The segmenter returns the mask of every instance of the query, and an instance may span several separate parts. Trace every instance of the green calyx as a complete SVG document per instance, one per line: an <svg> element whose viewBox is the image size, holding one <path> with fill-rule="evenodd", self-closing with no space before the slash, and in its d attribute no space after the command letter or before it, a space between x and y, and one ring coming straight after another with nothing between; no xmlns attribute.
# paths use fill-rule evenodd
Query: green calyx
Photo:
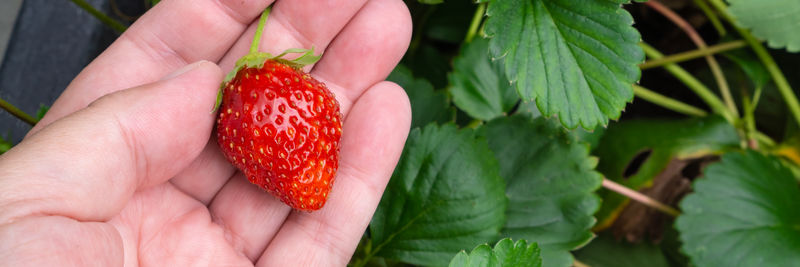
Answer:
<svg viewBox="0 0 800 267"><path fill-rule="evenodd" d="M238 60L234 68L226 76L222 83L218 92L216 103L211 113L215 112L221 104L223 97L224 89L225 85L233 79L240 70L246 67L257 68L261 68L267 60L272 60L289 66L295 69L299 69L307 65L316 63L321 57L321 55L314 55L314 48L312 45L311 49L295 48L291 48L284 51L280 54L276 56L265 52L258 52L259 44L264 26L271 10L271 6L265 9L259 21L249 53ZM288 59L282 58L288 54L296 54L298 53L302 54L298 57L293 59Z"/></svg>
<svg viewBox="0 0 800 267"><path fill-rule="evenodd" d="M321 55L314 55L314 49L313 45L311 49L291 48L284 51L280 54L274 57L271 53L261 52L251 53L244 56L237 61L234 69L228 73L223 81L223 86L235 77L236 73L243 68L248 67L257 68L261 68L267 60L272 60L289 66L296 69L299 69L307 65L316 63L321 57ZM282 58L288 54L294 54L296 53L302 53L300 56L294 59L288 59Z"/></svg>
<svg viewBox="0 0 800 267"><path fill-rule="evenodd" d="M267 60L272 60L284 64L296 69L299 69L307 65L316 63L321 57L321 55L314 55L314 46L310 49L291 48L274 57L271 53L262 52L250 53L244 56L237 61L235 67L227 74L220 87L217 97L214 109L211 111L213 112L217 110L221 104L223 96L225 85L232 80L241 69L248 67L257 68L261 68ZM291 53L302 53L300 56L294 59L286 59L282 57Z"/></svg>

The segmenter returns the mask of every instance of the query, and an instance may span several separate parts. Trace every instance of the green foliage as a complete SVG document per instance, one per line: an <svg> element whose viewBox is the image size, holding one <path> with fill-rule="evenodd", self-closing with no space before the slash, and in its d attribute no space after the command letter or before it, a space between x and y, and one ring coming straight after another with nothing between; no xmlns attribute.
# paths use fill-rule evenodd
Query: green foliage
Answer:
<svg viewBox="0 0 800 267"><path fill-rule="evenodd" d="M639 267L643 266L654 267L670 267L669 263L659 247L648 243L636 244L632 244L616 240L612 237L607 235L601 235L585 247L574 253L576 258L587 265L594 267Z"/></svg>
<svg viewBox="0 0 800 267"><path fill-rule="evenodd" d="M497 243L493 250L489 245L485 244L479 246L474 249L468 254L464 251L457 254L451 261L449 265L451 267L542 267L540 255L540 251L536 243L529 244L524 240L520 240L515 243L510 239L503 239Z"/></svg>
<svg viewBox="0 0 800 267"><path fill-rule="evenodd" d="M440 4L444 2L444 0L417 0L421 3L426 4Z"/></svg>
<svg viewBox="0 0 800 267"><path fill-rule="evenodd" d="M410 100L412 109L412 121L411 128L421 127L432 122L444 123L452 120L454 112L449 106L449 100L445 92L441 91L435 91L432 86L427 80L415 78L409 69L402 65L398 65L386 80L392 81L404 88Z"/></svg>
<svg viewBox="0 0 800 267"><path fill-rule="evenodd" d="M0 154L3 154L9 150L13 147L13 144L5 138L2 136L0 136Z"/></svg>
<svg viewBox="0 0 800 267"><path fill-rule="evenodd" d="M451 1L447 1L439 5L435 6L435 8L430 14L425 24L423 29L425 36L432 40L455 44L459 44L464 40L472 15L475 10L475 5L470 1L464 1L455 0Z"/></svg>
<svg viewBox="0 0 800 267"><path fill-rule="evenodd" d="M449 60L444 53L436 47L427 43L423 43L418 46L413 53L409 52L403 60L402 63L412 70L413 73L418 76L428 80L435 88L444 88L448 85L447 74L451 69Z"/></svg>
<svg viewBox="0 0 800 267"><path fill-rule="evenodd" d="M600 205L599 199L593 192L600 187L602 177L593 169L597 161L589 156L588 146L575 140L573 136L554 123L541 118L533 119L526 115L519 115L510 117L504 117L490 122L484 127L489 146L500 161L500 175L507 180L506 195L509 199L509 205L506 213L507 221L501 235L505 237L519 238L538 243L541 248L544 266L570 266L572 259L568 251L585 244L594 236L590 229L596 223L593 215Z"/></svg>
<svg viewBox="0 0 800 267"><path fill-rule="evenodd" d="M707 167L703 178L694 182L694 193L686 197L680 204L684 214L677 219L676 226L684 243L683 250L696 266L796 266L800 261L800 213L797 205L800 201L800 190L791 170L780 163L779 159L751 151L730 153L723 156L720 162Z"/></svg>
<svg viewBox="0 0 800 267"><path fill-rule="evenodd" d="M769 72L766 68L751 51L743 50L734 50L723 53L723 55L738 65L750 80L755 88L764 87L771 79Z"/></svg>
<svg viewBox="0 0 800 267"><path fill-rule="evenodd" d="M650 186L653 178L665 168L671 160L692 158L719 153L738 148L740 140L735 128L719 117L707 117L682 120L633 120L612 124L605 133L594 153L600 159L597 169L609 179L636 190L642 189ZM604 201L600 210L597 214L600 228L610 225L627 202L627 198L616 193L607 192L602 194ZM638 167L630 166L630 171L635 172L627 177L623 175L636 156L643 157L649 152Z"/></svg>
<svg viewBox="0 0 800 267"><path fill-rule="evenodd" d="M49 111L50 107L46 105L43 104L42 103L37 111L36 116L37 119L42 119L46 114Z"/></svg>
<svg viewBox="0 0 800 267"><path fill-rule="evenodd" d="M421 130L416 128L411 132L401 158L370 225L372 253L381 256L410 263L428 265L445 265L457 251L496 239L505 221L506 198L504 194L505 185L499 174L499 168L484 138L476 137L472 130L459 130L452 124L442 126L430 125Z"/></svg>
<svg viewBox="0 0 800 267"><path fill-rule="evenodd" d="M514 82L521 97L525 100L534 100L542 114L549 116L556 115L565 127L574 128L579 124L586 129L593 129L599 125L606 125L609 118L617 119L625 105L633 98L632 85L640 78L640 70L636 65L644 61L644 54L638 44L641 38L638 32L632 27L633 19L619 4L624 1L572 0L507 0L489 2L485 32L491 37L490 48L491 55L504 61L508 79Z"/></svg>
<svg viewBox="0 0 800 267"><path fill-rule="evenodd" d="M465 46L460 56L456 57L453 62L454 68L453 72L448 75L451 86L449 90L453 97L454 104L471 116L481 120L489 120L504 115L518 102L519 98L511 85L506 79L502 64L498 61L492 61L487 52L489 40L481 38L477 38Z"/></svg>
<svg viewBox="0 0 800 267"><path fill-rule="evenodd" d="M793 0L772 0L768 1L758 0L727 0L730 4L730 11L741 25L752 30L753 34L757 37L766 40L771 48L785 48L790 52L800 52L800 34L797 33L797 26L800 25L800 2Z"/></svg>

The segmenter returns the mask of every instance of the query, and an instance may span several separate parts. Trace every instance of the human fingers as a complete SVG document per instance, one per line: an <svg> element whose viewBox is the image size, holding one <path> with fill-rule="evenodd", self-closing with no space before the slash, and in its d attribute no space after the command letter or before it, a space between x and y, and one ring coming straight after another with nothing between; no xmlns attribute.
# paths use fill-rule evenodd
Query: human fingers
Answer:
<svg viewBox="0 0 800 267"><path fill-rule="evenodd" d="M98 98L112 92L152 82L173 71L189 63L201 60L216 62L223 56L247 27L272 1L206 0L166 0L161 2L141 17L108 48L82 71L72 82L52 106L44 118L30 131L29 136L56 120L85 107Z"/></svg>
<svg viewBox="0 0 800 267"><path fill-rule="evenodd" d="M259 266L289 266L346 265L353 253L375 210L400 155L410 126L410 104L402 88L390 82L382 82L372 87L355 103L349 116L345 121L342 140L340 166L334 186L325 207L313 213L293 212L287 219L277 234L270 242L257 264Z"/></svg>
<svg viewBox="0 0 800 267"><path fill-rule="evenodd" d="M235 167L229 163L222 153L217 142L216 138L209 138L208 142L199 156L186 168L169 181L183 192L204 204L209 205L224 184L232 178L237 172Z"/></svg>
<svg viewBox="0 0 800 267"><path fill-rule="evenodd" d="M200 152L210 135L214 117L211 113L222 76L220 69L213 63L202 61L188 66L165 80L107 95L85 108L46 127L0 157L0 209L0 224L10 222L25 216L43 214L63 216L82 221L103 221L118 213L133 193L140 188L164 182L189 164Z"/></svg>
<svg viewBox="0 0 800 267"><path fill-rule="evenodd" d="M253 262L244 256L240 248L234 248L231 236L219 225L213 222L206 205L183 193L170 183L165 183L137 191L123 210L108 223L114 226L122 239L124 251L125 263L118 266L253 266Z"/></svg>
<svg viewBox="0 0 800 267"><path fill-rule="evenodd" d="M272 239L291 210L291 208L260 188L251 184L240 171L232 179L231 178L215 198L209 208L216 223L224 228L234 246L241 251L253 262L257 260L267 245L268 241Z"/></svg>

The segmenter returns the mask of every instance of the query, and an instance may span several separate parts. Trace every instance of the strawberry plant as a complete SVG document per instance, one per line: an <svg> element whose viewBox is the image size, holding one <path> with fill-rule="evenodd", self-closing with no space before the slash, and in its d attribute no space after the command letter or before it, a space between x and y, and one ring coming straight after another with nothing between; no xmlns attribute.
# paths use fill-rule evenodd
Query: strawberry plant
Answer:
<svg viewBox="0 0 800 267"><path fill-rule="evenodd" d="M789 25L800 22L797 4L790 1L733 1L709 0L632 3L624 0L492 0L467 3L452 1L407 1L415 18L415 35L408 53L389 78L403 86L411 99L413 114L412 130L399 163L352 264L356 266L410 264L432 266L774 266L800 265L800 217L792 204L799 201L796 130L800 115L788 73L799 70L792 63L800 41ZM667 38L651 28L654 20L679 31ZM695 49L669 46L670 42L686 42ZM696 22L689 24L684 14L690 14ZM656 46L642 40L660 40Z"/></svg>
<svg viewBox="0 0 800 267"><path fill-rule="evenodd" d="M387 79L403 86L412 104L412 128L397 166L350 264L354 266L775 266L800 266L800 110L795 90L800 84L800 33L800 2L789 0L664 0L660 1L600 0L406 0L414 21L414 34L407 54ZM217 133L222 152L255 183L298 210L321 209L326 197L304 199L286 195L296 178L315 176L305 189L328 194L336 171L338 139L343 135L338 105L324 86L296 69L316 60L313 50L289 49L288 53L303 53L295 61L251 51L223 85ZM270 114L283 117L274 133L264 132L261 120ZM293 172L254 163L278 160L310 172ZM3 108L33 124L36 120L2 100ZM257 104L278 96L281 110L265 110ZM290 150L311 153L315 158L286 158L279 153ZM311 105L323 109L307 117L302 114ZM121 32L124 26L109 22Z"/></svg>

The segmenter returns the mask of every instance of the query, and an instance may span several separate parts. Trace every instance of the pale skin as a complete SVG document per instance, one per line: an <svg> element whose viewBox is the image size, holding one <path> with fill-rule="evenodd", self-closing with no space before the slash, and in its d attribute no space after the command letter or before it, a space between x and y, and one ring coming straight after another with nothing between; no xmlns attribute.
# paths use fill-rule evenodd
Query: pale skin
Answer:
<svg viewBox="0 0 800 267"><path fill-rule="evenodd" d="M401 0L286 0L276 2L265 28L260 51L276 53L288 48L315 48L324 55L318 63L305 69L328 86L338 98L344 118L339 172L325 208L312 213L294 211L267 193L252 185L224 159L212 135L215 116L211 113L222 78L238 58L247 53L259 15L272 1L214 0L164 0L147 13L74 79L41 122L34 127L22 143L0 157L0 265L17 266L343 266L349 261L374 212L403 148L410 121L410 104L402 88L384 80L406 51L411 33L411 18Z"/></svg>

